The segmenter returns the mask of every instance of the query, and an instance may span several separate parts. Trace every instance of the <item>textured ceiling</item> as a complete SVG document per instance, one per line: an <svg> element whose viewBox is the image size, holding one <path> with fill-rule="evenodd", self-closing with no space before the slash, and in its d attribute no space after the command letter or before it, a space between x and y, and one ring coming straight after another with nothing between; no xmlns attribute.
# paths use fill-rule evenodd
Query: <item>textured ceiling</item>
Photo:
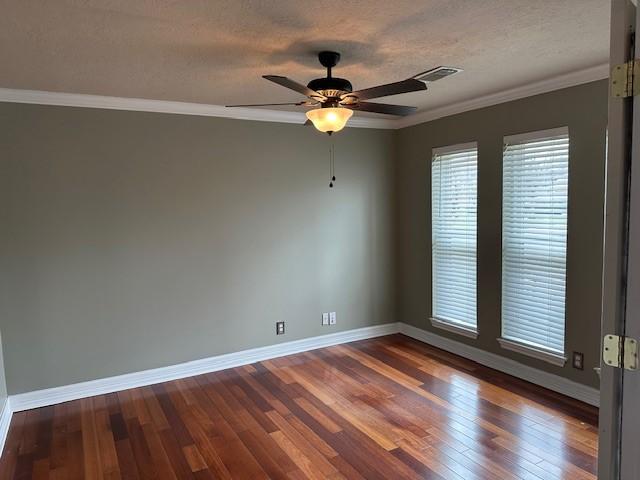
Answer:
<svg viewBox="0 0 640 480"><path fill-rule="evenodd" d="M462 67L465 72L433 84L428 92L413 93L378 100L417 106L425 110L605 63L608 57L609 0L339 0L39 0L0 0L0 87L219 104L297 101L300 96L260 78L264 74L285 75L304 83L324 74L314 55L321 49L340 50L343 59L333 75L349 78L356 89L402 79L441 64Z"/></svg>

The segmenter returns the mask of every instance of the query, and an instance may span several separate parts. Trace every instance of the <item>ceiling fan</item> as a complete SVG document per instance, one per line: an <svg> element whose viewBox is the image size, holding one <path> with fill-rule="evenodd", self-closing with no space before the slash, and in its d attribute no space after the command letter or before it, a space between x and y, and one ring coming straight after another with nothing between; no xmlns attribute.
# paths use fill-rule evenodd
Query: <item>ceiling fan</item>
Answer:
<svg viewBox="0 0 640 480"><path fill-rule="evenodd" d="M438 67L405 80L354 91L352 85L348 80L332 76L332 68L336 66L341 58L340 53L331 51L323 51L318 54L319 61L327 70L327 77L311 80L306 86L284 76L264 75L263 78L307 96L308 100L296 102L246 105L230 105L226 107L250 107L291 105L296 106L319 107L306 112L307 120L306 124L312 123L320 131L331 134L342 129L353 114L353 110L401 116L406 116L416 111L416 107L368 102L367 100L410 92L427 90L427 83L457 73L462 70L452 67Z"/></svg>

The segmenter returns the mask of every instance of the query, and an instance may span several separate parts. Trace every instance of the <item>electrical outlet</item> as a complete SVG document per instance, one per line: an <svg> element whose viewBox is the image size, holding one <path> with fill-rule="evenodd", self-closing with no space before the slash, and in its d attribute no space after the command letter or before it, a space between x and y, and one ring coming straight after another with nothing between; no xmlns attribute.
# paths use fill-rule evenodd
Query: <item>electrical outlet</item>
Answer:
<svg viewBox="0 0 640 480"><path fill-rule="evenodd" d="M283 322L276 322L276 335L281 335L285 334L285 322L281 321Z"/></svg>
<svg viewBox="0 0 640 480"><path fill-rule="evenodd" d="M329 313L322 313L322 326L329 325Z"/></svg>
<svg viewBox="0 0 640 480"><path fill-rule="evenodd" d="M336 312L330 312L329 315L329 324L331 325L335 325L337 321L336 314Z"/></svg>
<svg viewBox="0 0 640 480"><path fill-rule="evenodd" d="M584 354L580 352L573 352L572 361L573 368L581 370L585 369L584 368Z"/></svg>

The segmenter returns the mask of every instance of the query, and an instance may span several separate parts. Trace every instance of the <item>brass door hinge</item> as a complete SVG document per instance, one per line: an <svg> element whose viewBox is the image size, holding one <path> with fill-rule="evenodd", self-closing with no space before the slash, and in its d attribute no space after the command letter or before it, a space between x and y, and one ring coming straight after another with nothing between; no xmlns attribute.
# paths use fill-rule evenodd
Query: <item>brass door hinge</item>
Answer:
<svg viewBox="0 0 640 480"><path fill-rule="evenodd" d="M613 67L610 78L611 88L611 95L615 98L625 98L637 95L640 91L640 60L631 60L627 62Z"/></svg>
<svg viewBox="0 0 640 480"><path fill-rule="evenodd" d="M633 371L638 370L638 341L632 338L609 334L604 336L603 345L603 361L609 366L617 368L622 368Z"/></svg>

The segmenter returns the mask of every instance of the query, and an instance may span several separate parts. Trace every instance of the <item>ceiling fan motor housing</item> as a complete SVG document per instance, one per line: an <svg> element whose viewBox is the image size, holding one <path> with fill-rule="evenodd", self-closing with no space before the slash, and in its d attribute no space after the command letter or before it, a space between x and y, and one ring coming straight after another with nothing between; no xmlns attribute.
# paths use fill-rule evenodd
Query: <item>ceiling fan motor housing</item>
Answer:
<svg viewBox="0 0 640 480"><path fill-rule="evenodd" d="M310 81L307 86L311 89L321 94L330 99L334 99L339 100L341 95L354 91L352 85L348 80L340 78L329 77L327 78L321 78Z"/></svg>
<svg viewBox="0 0 640 480"><path fill-rule="evenodd" d="M318 57L320 62L327 70L327 77L323 78L315 79L308 83L308 88L320 93L330 100L323 103L323 106L331 107L336 106L339 101L341 96L346 93L351 93L353 90L352 84L346 79L332 77L331 73L331 69L337 65L340 60L340 53L332 51L320 51Z"/></svg>

